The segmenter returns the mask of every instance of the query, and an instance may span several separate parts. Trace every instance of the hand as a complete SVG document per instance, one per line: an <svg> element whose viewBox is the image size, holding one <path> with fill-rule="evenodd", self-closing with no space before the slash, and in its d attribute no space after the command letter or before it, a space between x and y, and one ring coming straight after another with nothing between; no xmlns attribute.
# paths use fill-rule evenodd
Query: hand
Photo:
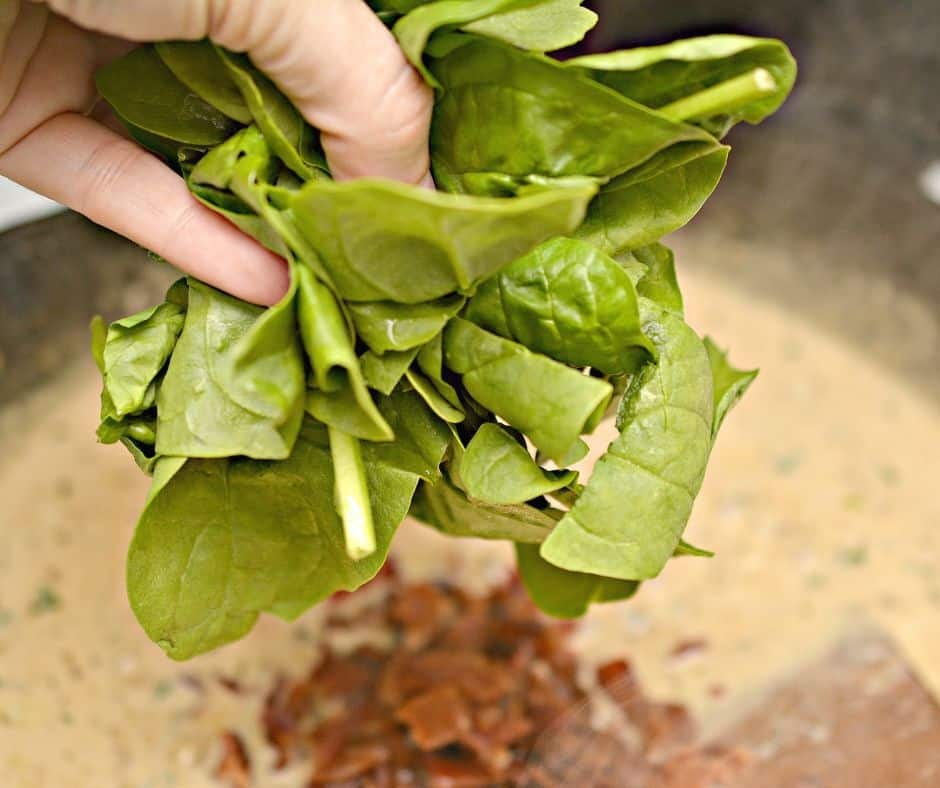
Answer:
<svg viewBox="0 0 940 788"><path fill-rule="evenodd" d="M192 198L182 180L166 166L120 134L114 118L105 116L92 80L96 69L143 41L210 38L229 49L246 52L277 84L309 122L322 131L322 143L335 178L342 179L370 175L430 185L427 141L433 94L403 56L395 39L362 0L47 0L0 0L0 173L79 212L161 255L180 269L241 298L261 304L274 304L287 289L286 264Z"/></svg>

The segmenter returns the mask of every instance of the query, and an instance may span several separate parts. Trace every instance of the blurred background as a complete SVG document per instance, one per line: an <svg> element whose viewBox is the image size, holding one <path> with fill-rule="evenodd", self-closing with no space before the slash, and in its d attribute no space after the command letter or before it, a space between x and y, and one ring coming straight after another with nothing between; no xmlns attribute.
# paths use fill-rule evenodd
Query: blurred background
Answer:
<svg viewBox="0 0 940 788"><path fill-rule="evenodd" d="M690 324L728 348L737 367L761 366L763 374L723 430L688 535L692 543L717 551L716 559L675 561L633 601L592 611L576 639L596 659L628 653L653 694L689 704L708 738L745 740L772 761L761 785L940 785L940 541L940 100L940 5L933 0L684 0L597 0L601 23L578 51L601 51L721 31L782 37L800 64L797 86L785 107L759 129L740 126L729 135L732 152L722 183L696 219L672 238ZM198 715L184 677L224 674L261 688L272 674L309 663L319 619L316 611L293 626L266 619L246 641L184 666L169 664L137 629L124 598L122 560L147 482L118 448L95 445L98 381L87 348L87 323L96 312L112 319L150 305L174 275L131 244L0 180L0 766L15 785L195 785L208 744L221 728L247 726L256 709L223 694L200 697ZM492 545L445 545L421 526L406 526L395 555L409 576L488 576L504 570L507 556Z"/></svg>

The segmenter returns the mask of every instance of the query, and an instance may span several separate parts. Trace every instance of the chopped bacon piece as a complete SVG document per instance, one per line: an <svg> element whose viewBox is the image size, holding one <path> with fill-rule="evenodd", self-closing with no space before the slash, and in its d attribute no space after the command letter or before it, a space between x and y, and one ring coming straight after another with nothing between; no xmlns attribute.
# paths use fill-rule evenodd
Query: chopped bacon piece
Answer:
<svg viewBox="0 0 940 788"><path fill-rule="evenodd" d="M216 771L216 777L224 784L232 788L249 788L251 784L251 771L249 758L241 738L234 732L228 731L221 736L222 755Z"/></svg>
<svg viewBox="0 0 940 788"><path fill-rule="evenodd" d="M429 751L441 748L456 742L470 730L471 724L470 710L458 691L452 686L443 686L431 690L413 698L397 710L396 718L408 726L411 738L420 749Z"/></svg>

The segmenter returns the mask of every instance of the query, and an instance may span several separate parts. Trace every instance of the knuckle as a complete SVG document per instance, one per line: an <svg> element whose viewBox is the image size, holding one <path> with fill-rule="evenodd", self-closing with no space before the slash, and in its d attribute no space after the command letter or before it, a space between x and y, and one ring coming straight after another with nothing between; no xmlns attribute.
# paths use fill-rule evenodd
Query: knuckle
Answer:
<svg viewBox="0 0 940 788"><path fill-rule="evenodd" d="M378 128L379 140L388 146L408 148L426 144L433 106L433 94L414 69L407 63L402 65L398 73L387 83L375 108L375 116L378 120Z"/></svg>
<svg viewBox="0 0 940 788"><path fill-rule="evenodd" d="M77 183L81 184L77 191L75 209L84 215L93 216L99 213L98 206L108 199L109 195L117 191L119 185L141 161L146 154L131 143L122 139L109 139L93 148L79 168Z"/></svg>

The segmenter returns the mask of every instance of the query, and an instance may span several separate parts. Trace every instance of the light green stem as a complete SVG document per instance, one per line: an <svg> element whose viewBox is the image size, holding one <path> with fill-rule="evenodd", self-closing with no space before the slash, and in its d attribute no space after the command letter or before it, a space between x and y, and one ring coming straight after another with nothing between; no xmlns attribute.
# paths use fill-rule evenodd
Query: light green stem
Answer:
<svg viewBox="0 0 940 788"><path fill-rule="evenodd" d="M710 116L729 113L774 92L777 88L776 81L770 72L762 67L748 72L661 107L657 111L675 121L687 121Z"/></svg>
<svg viewBox="0 0 940 788"><path fill-rule="evenodd" d="M376 548L375 534L366 476L358 439L329 426L329 439L334 468L334 484L335 504L342 519L347 555L354 560L359 560L372 554Z"/></svg>

